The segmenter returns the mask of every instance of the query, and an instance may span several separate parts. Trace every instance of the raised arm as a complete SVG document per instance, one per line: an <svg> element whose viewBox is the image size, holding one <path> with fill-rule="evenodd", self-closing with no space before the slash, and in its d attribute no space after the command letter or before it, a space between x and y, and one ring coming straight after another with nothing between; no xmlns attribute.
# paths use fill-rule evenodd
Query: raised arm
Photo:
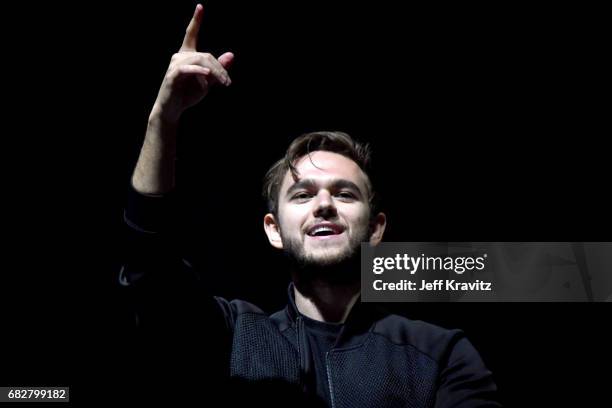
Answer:
<svg viewBox="0 0 612 408"><path fill-rule="evenodd" d="M227 71L233 60L234 56L231 52L227 52L216 58L209 53L197 52L197 41L203 14L203 7L199 3L187 28L183 42L178 52L173 55L149 117L146 135L132 178L132 185L137 192L147 195L160 195L171 191L175 185L175 162L177 129L180 118L184 111L200 102L206 95L210 87L217 83L228 86L232 83Z"/></svg>

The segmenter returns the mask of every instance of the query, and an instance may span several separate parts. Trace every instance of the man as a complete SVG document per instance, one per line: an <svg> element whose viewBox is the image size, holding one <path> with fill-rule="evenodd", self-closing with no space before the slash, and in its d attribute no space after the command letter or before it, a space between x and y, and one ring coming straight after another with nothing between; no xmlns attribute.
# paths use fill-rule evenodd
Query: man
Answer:
<svg viewBox="0 0 612 408"><path fill-rule="evenodd" d="M211 375L226 397L235 400L235 389L242 389L239 399L267 398L267 405L291 406L302 403L336 407L361 407L494 406L495 384L476 351L459 330L447 330L422 322L408 320L359 301L360 287L359 249L363 241L375 246L381 242L386 226L386 216L377 210L374 187L369 175L370 149L341 132L315 132L300 136L290 146L284 158L278 161L267 173L263 189L271 212L264 216L264 228L271 246L285 252L291 261L291 283L287 308L270 316L248 302L208 296L205 282L189 279L188 268L174 261L161 233L168 227L163 210L175 185L174 168L177 126L182 113L203 99L213 84L231 85L228 70L234 56L228 52L218 57L196 51L196 45L203 9L199 4L187 29L181 50L173 56L150 117L147 132L132 180L133 190L126 214L126 220L138 242L122 270L121 282L133 290L139 325L149 338L172 333L178 350L165 357L173 363L205 357L196 376ZM156 343L148 357L160 359L159 350L169 345ZM174 291L180 295L171 298L166 294ZM220 378L228 378L230 382L221 384Z"/></svg>

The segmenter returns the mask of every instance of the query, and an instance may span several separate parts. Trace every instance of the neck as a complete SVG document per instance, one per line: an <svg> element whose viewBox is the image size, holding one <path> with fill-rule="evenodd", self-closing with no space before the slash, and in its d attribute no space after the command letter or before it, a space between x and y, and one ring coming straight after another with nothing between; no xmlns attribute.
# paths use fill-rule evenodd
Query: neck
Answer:
<svg viewBox="0 0 612 408"><path fill-rule="evenodd" d="M340 323L344 323L350 311L359 298L360 292L360 282L337 284L323 281L319 279L305 281L301 281L294 276L294 290L296 305L300 313L314 320L323 322Z"/></svg>

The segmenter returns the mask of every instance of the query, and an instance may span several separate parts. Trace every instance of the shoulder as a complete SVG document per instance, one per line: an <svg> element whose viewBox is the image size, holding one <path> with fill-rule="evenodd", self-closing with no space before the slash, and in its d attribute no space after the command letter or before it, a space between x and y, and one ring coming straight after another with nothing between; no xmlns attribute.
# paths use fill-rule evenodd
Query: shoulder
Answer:
<svg viewBox="0 0 612 408"><path fill-rule="evenodd" d="M238 299L232 300L230 301L222 297L215 296L214 299L222 311L227 323L230 327L234 326L239 318L247 316L258 318L267 318L267 314L259 307L247 301Z"/></svg>
<svg viewBox="0 0 612 408"><path fill-rule="evenodd" d="M457 347L471 349L472 347L467 340L463 331L458 329L448 329L426 322L418 320L412 320L402 316L394 314L390 314L377 321L372 330L373 334L384 337L391 343L402 346L409 346L426 355L438 362L447 358L450 352Z"/></svg>
<svg viewBox="0 0 612 408"><path fill-rule="evenodd" d="M236 299L230 301L222 297L216 296L214 298L221 308L228 313L239 315L247 313L257 314L261 315L266 316L266 314L262 309L255 305L249 302L244 300Z"/></svg>

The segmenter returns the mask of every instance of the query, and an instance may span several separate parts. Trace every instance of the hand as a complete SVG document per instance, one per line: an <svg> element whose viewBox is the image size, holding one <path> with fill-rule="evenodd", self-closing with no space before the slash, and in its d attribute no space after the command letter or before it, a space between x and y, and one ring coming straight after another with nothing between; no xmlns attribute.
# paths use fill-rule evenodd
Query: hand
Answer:
<svg viewBox="0 0 612 408"><path fill-rule="evenodd" d="M203 13L203 6L199 3L188 26L181 48L173 55L158 94L154 107L153 112L168 122L176 122L185 110L201 101L207 94L210 86L219 83L228 86L232 83L227 71L235 57L231 52L227 52L216 58L209 53L197 52L197 39L201 24Z"/></svg>

